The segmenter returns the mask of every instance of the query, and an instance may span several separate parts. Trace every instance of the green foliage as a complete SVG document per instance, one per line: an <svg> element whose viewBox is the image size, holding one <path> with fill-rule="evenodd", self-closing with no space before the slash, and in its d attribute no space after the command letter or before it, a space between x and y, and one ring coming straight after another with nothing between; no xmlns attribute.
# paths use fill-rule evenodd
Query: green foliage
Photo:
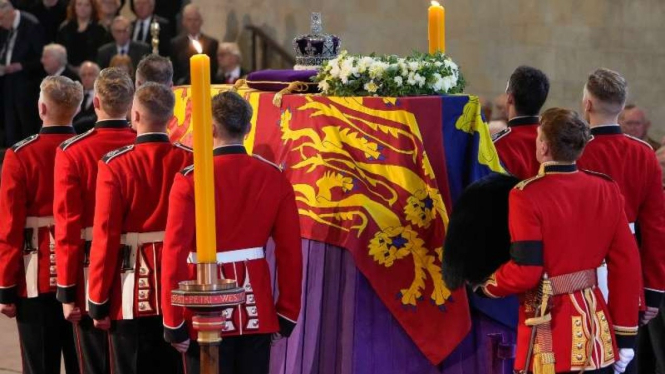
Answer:
<svg viewBox="0 0 665 374"><path fill-rule="evenodd" d="M335 96L371 96L394 97L429 95L454 94L464 93L465 81L457 65L443 53L429 54L415 53L405 58L393 55L387 56L351 56L344 50L338 57L325 63L317 76L312 79L319 84L319 88L324 95Z"/></svg>

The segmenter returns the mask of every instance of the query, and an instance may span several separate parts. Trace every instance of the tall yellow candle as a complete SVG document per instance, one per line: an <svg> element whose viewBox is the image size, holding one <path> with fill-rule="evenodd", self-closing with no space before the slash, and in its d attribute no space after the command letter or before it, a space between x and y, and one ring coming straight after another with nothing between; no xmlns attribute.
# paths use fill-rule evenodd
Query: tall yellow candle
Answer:
<svg viewBox="0 0 665 374"><path fill-rule="evenodd" d="M428 31L429 51L430 55L439 51L445 54L445 8L436 1L432 1L431 5L428 9Z"/></svg>
<svg viewBox="0 0 665 374"><path fill-rule="evenodd" d="M216 263L216 236L214 182L212 127L210 60L207 55L201 53L202 49L199 43L194 40L195 46L199 53L191 57L190 66L192 101L192 112L194 163L195 211L197 258L197 263Z"/></svg>

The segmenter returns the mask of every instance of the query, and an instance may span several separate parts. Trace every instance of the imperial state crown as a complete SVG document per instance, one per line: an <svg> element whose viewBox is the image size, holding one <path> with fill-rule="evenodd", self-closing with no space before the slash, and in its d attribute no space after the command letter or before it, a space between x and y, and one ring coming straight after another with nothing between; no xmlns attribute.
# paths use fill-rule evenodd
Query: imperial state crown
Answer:
<svg viewBox="0 0 665 374"><path fill-rule="evenodd" d="M293 45L296 56L296 61L295 70L317 70L325 61L333 59L338 55L341 49L341 42L340 38L334 35L324 33L323 30L321 13L315 12L311 16L311 33L306 35L301 35L293 40Z"/></svg>

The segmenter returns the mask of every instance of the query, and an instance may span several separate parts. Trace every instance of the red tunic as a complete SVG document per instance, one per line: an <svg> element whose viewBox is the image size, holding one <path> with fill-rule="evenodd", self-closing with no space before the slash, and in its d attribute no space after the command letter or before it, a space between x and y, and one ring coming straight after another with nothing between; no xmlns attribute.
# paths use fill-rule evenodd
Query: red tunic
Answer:
<svg viewBox="0 0 665 374"><path fill-rule="evenodd" d="M18 143L6 151L2 169L0 192L0 216L4 222L0 225L0 303L7 304L15 303L17 297L35 297L39 294L55 292L56 271L52 243L53 217L53 174L56 149L64 141L76 135L71 126L48 126L42 128L38 135L34 135ZM31 279L26 286L26 272Z"/></svg>
<svg viewBox="0 0 665 374"><path fill-rule="evenodd" d="M302 258L299 220L292 186L277 167L265 161L248 155L243 146L228 146L215 149L214 154L216 205L216 234L218 262L221 254L229 254L238 250L258 247L260 253L270 237L274 240L278 290L277 302L273 299L270 270L264 257L247 261L229 262L220 267L220 274L227 278L235 278L247 292L247 303L224 311L228 319L223 336L280 332L287 337L291 333L299 314L301 303ZM191 251L195 251L195 216L193 172L191 166L176 177L170 196L170 202L162 262L162 292L165 338L171 342L180 342L188 337L184 322L190 318L181 308L172 306L167 300L171 300L171 290L176 289L179 281L196 279L196 266L187 262Z"/></svg>
<svg viewBox="0 0 665 374"><path fill-rule="evenodd" d="M84 263L87 264L90 244L84 237L90 239L95 207L95 193L98 162L104 154L134 142L136 134L124 120L99 121L92 130L71 139L61 145L56 154L53 211L56 224L55 236L56 246L56 261L58 269L57 286L57 298L62 303L75 303L84 310L86 293L84 279Z"/></svg>
<svg viewBox="0 0 665 374"><path fill-rule="evenodd" d="M540 165L536 157L536 147L537 129L539 125L539 117L535 116L530 116L526 117L518 117L511 119L508 123L508 128L496 134L493 138L494 143L501 161L508 172L520 179L526 179L537 175Z"/></svg>
<svg viewBox="0 0 665 374"><path fill-rule="evenodd" d="M624 196L625 202L625 210L628 221L636 224L639 237L639 243L643 274L643 281L647 306L658 308L665 291L665 235L665 206L662 185L662 171L652 148L646 143L636 138L622 134L619 125L595 127L591 129L593 138L586 147L578 163L583 168L607 174L617 182Z"/></svg>
<svg viewBox="0 0 665 374"><path fill-rule="evenodd" d="M587 371L611 365L617 357L617 347L631 347L637 332L640 264L637 255L637 247L628 226L623 209L623 200L618 186L607 177L578 171L574 165L545 165L543 174L518 184L511 192L509 199L509 225L511 236L511 260L500 267L482 287L485 294L494 297L501 297L513 294L520 294L520 306L515 369L524 369L532 328L525 325L525 320L534 316L532 304L527 295L537 289L544 273L551 278L589 270L595 282L595 270L606 258L609 274L609 286L612 297L607 306L598 287L555 295L550 300L552 343L557 372L577 371L586 366Z"/></svg>
<svg viewBox="0 0 665 374"><path fill-rule="evenodd" d="M108 316L115 320L161 315L160 284L163 233L166 226L168 199L175 175L193 162L191 149L177 143L173 145L165 133L139 134L135 144L108 153L99 164L97 180L95 215L93 229L93 237L89 271L89 314L95 319L102 319ZM137 233L144 238L139 246L131 247L126 238L128 233ZM121 246L121 236L125 237L125 245Z"/></svg>

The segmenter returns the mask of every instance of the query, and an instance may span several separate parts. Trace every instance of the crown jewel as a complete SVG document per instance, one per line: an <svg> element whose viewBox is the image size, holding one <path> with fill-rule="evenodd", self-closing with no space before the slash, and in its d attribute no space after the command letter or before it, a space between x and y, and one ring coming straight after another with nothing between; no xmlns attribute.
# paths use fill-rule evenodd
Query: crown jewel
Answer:
<svg viewBox="0 0 665 374"><path fill-rule="evenodd" d="M305 70L316 69L322 65L325 61L335 58L341 49L341 41L337 36L323 33L323 29L321 13L314 11L311 15L311 30L310 34L299 36L292 41L296 56L296 63L295 70Z"/></svg>

